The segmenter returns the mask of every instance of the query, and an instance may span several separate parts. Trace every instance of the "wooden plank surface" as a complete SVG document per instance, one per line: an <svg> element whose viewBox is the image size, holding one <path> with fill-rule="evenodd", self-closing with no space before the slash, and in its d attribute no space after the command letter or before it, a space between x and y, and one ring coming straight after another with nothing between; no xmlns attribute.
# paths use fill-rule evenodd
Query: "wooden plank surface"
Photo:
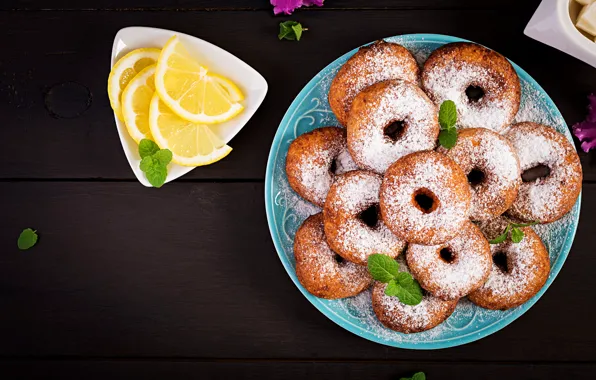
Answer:
<svg viewBox="0 0 596 380"><path fill-rule="evenodd" d="M97 361L38 361L0 362L0 374L13 375L17 378L39 379L70 379L101 380L118 378L135 379L139 378L160 380L165 379L250 379L255 380L270 379L274 380L283 379L324 379L336 378L346 380L376 379L381 380L396 380L422 370L429 380L436 379L442 380L447 379L520 380L569 379L578 380L596 378L596 367L591 364L526 364L512 363L504 364L482 363L459 363L397 362L392 363L314 362L219 362L165 361L125 361L101 360Z"/></svg>
<svg viewBox="0 0 596 380"><path fill-rule="evenodd" d="M0 248L0 308L0 358L117 357L231 359L255 359L413 361L568 362L594 362L596 358L596 310L593 300L596 235L590 222L596 213L596 198L585 195L577 238L565 266L552 286L535 306L510 326L480 341L446 350L432 351L399 350L366 341L334 324L308 303L291 281L278 260L266 226L262 183L173 183L159 190L146 189L135 183L43 182L0 182ZM41 232L38 246L26 252L17 251L16 240L21 228L32 227ZM595 194L596 185L586 185L584 194Z"/></svg>
<svg viewBox="0 0 596 380"><path fill-rule="evenodd" d="M534 9L526 6L515 12L508 8L494 10L390 10L302 12L299 19L310 29L300 43L277 41L277 26L280 20L267 11L189 12L165 11L79 11L0 12L0 25L5 35L3 55L0 65L0 112L2 116L3 148L0 152L0 178L135 179L122 151L105 91L113 36L121 28L132 25L142 25L173 29L201 37L230 51L262 73L269 82L269 92L262 106L245 128L230 144L235 150L228 158L214 165L195 170L183 179L263 179L268 152L275 132L287 108L300 89L320 70L343 53L361 44L383 37L406 33L441 33L471 39L500 51L527 70L549 93L570 125L584 118L587 103L585 96L596 89L596 79L592 67L522 35L523 29ZM590 156L582 154L586 181L596 181L596 164Z"/></svg>

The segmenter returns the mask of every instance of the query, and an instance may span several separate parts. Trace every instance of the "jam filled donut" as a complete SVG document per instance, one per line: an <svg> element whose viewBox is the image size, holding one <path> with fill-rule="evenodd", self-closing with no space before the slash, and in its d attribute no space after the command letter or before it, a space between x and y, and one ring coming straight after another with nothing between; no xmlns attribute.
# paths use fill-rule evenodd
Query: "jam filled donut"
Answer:
<svg viewBox="0 0 596 380"><path fill-rule="evenodd" d="M446 301L425 293L420 303L414 306L403 304L398 297L388 296L385 293L386 284L379 282L375 282L373 286L372 295L372 307L377 317L383 325L390 329L404 333L413 333L420 332L431 329L441 323L451 315L456 308L458 300L452 300ZM400 259L400 270L403 271L408 268Z"/></svg>
<svg viewBox="0 0 596 380"><path fill-rule="evenodd" d="M331 84L328 97L329 103L332 110L341 124L346 125L354 97L363 89L375 83L390 79L402 79L418 84L419 78L419 67L413 55L405 48L399 44L382 41L377 41L372 44L361 48L341 67Z"/></svg>
<svg viewBox="0 0 596 380"><path fill-rule="evenodd" d="M521 92L519 79L514 69L505 57L480 45L472 43L449 43L435 50L424 64L421 81L424 89L435 103L440 104L447 99L455 102L458 113L458 128L487 128L497 132L503 131L511 122L519 109Z"/></svg>
<svg viewBox="0 0 596 380"><path fill-rule="evenodd" d="M323 206L329 188L333 182L335 176L357 168L349 154L346 144L346 134L345 129L336 127L323 127L304 134L295 139L290 145L286 160L286 172L290 186L303 198L319 206Z"/></svg>
<svg viewBox="0 0 596 380"><path fill-rule="evenodd" d="M514 243L509 239L503 243L491 245L491 250L493 262L491 272L485 284L481 287L468 295L469 299L480 307L497 310L506 310L523 304L535 295L545 283L549 275L550 267L548 252L540 238L530 226L521 228L524 234L523 240L519 243ZM489 239L495 238L503 231L507 224L503 222L491 222L487 226L483 225L482 229ZM496 230L494 226L501 226ZM499 221L505 221L501 217Z"/></svg>
<svg viewBox="0 0 596 380"><path fill-rule="evenodd" d="M405 248L405 243L392 234L382 221L379 214L379 191L382 181L381 176L371 172L357 170L337 177L328 194L324 209L324 227L327 240L331 248L345 259L361 265L366 265L369 255L377 253L384 254L394 258L398 256Z"/></svg>
<svg viewBox="0 0 596 380"><path fill-rule="evenodd" d="M369 287L373 281L368 273L367 268L344 260L330 249L326 241L323 228L323 217L322 212L308 217L296 232L294 244L294 253L296 261L296 273L301 284L312 294L318 297L329 299L335 299L348 297L356 295Z"/></svg>
<svg viewBox="0 0 596 380"><path fill-rule="evenodd" d="M582 170L580 160L573 146L565 136L546 126L530 122L523 122L511 126L505 136L513 145L519 158L523 181L520 187L518 195L508 212L510 216L528 222L534 221L545 223L556 221L569 212L575 203L581 191L582 179Z"/></svg>
<svg viewBox="0 0 596 380"><path fill-rule="evenodd" d="M408 266L412 274L418 281L423 288L434 296L446 300L458 299L483 286L491 271L492 263L490 245L479 228L471 222L467 221L462 227L461 231L455 238L441 245L429 246L410 244L407 251L406 258Z"/></svg>
<svg viewBox="0 0 596 380"><path fill-rule="evenodd" d="M410 154L400 159L390 166L384 177L380 193L380 207L383 220L390 230L400 238L410 243L426 245L436 245L444 243L455 237L468 219L470 208L471 193L466 176L458 165L451 159L445 155L431 151L423 151Z"/></svg>
<svg viewBox="0 0 596 380"><path fill-rule="evenodd" d="M435 148L440 128L438 122L438 112L436 106L418 86L410 82L399 80L392 80L377 83L367 88L358 94L354 100L347 124L348 136L348 146L354 160L361 168L371 170L381 174L394 162L401 157L410 153L422 150L431 150Z"/></svg>
<svg viewBox="0 0 596 380"><path fill-rule="evenodd" d="M478 221L487 220L502 215L509 208L516 198L521 181L521 175L519 161L515 150L508 140L495 132L481 128L459 130L457 144L452 149L439 148L438 150L453 159L462 169L467 176L472 190L472 197L470 219Z"/></svg>

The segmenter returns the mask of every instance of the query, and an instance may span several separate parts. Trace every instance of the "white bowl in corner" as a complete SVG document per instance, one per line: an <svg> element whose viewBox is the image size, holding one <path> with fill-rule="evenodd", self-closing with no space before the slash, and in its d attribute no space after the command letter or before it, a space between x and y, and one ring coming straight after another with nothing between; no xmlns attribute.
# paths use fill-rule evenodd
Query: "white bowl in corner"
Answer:
<svg viewBox="0 0 596 380"><path fill-rule="evenodd" d="M120 58L127 53L138 48L149 47L162 48L172 36L178 35L189 52L196 57L198 61L206 66L212 71L227 77L237 84L246 97L242 102L244 107L243 111L231 120L218 125L217 134L227 143L243 128L259 107L264 99L268 89L267 83L263 76L247 64L232 54L204 40L188 35L168 30L145 27L126 27L117 33L114 40L111 57L111 67ZM124 123L115 117L118 133L127 159L138 180L145 186L151 186L144 174L139 168L140 158L138 151L138 146L128 133ZM171 163L168 168L166 183L176 179L194 169L194 167L186 167Z"/></svg>
<svg viewBox="0 0 596 380"><path fill-rule="evenodd" d="M532 18L524 30L524 34L545 44L549 45L589 64L596 67L596 43L587 37L575 27L574 22L581 6L573 0L543 0L535 12Z"/></svg>

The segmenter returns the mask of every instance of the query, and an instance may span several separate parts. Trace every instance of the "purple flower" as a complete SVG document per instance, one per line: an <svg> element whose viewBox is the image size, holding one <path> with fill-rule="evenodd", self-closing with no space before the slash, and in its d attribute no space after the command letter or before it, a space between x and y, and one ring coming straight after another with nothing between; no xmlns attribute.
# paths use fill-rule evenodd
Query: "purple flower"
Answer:
<svg viewBox="0 0 596 380"><path fill-rule="evenodd" d="M596 147L596 96L592 94L588 96L589 101L588 110L588 114L585 120L581 122L575 124L572 128L574 134L581 142L581 148L586 152Z"/></svg>
<svg viewBox="0 0 596 380"><path fill-rule="evenodd" d="M289 16L294 10L303 6L309 6L314 5L319 6L323 6L323 0L269 0L274 7L274 14L278 14L283 13Z"/></svg>

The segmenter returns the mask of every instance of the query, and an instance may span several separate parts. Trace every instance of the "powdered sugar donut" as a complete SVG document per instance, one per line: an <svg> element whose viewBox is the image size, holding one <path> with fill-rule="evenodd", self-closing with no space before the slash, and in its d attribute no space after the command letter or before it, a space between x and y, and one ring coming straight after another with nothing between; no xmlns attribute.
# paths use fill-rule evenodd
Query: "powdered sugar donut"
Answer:
<svg viewBox="0 0 596 380"><path fill-rule="evenodd" d="M375 282L373 286L372 297L372 304L373 310L381 323L388 328L403 333L414 333L432 329L449 317L456 308L458 300L453 300L445 301L426 293L424 294L421 302L417 305L408 305L401 303L398 297L388 296L385 293L386 283ZM402 260L398 260L400 263L400 271L407 271L407 267Z"/></svg>
<svg viewBox="0 0 596 380"><path fill-rule="evenodd" d="M400 80L392 80L377 83L360 92L354 99L347 126L348 134L348 147L355 162L362 168L374 171L381 174L394 162L401 157L410 153L422 150L430 150L435 148L440 128L438 122L438 111L434 104L418 86L409 82Z"/></svg>
<svg viewBox="0 0 596 380"><path fill-rule="evenodd" d="M439 148L438 150L453 159L462 169L467 176L472 192L472 197L470 219L478 221L490 219L503 214L511 205L516 198L521 181L521 175L519 161L515 150L506 138L485 128L473 128L459 131L456 145L452 149Z"/></svg>
<svg viewBox="0 0 596 380"><path fill-rule="evenodd" d="M431 151L423 151L410 154L400 159L390 166L384 177L380 193L380 207L383 220L393 233L402 239L410 243L429 245L441 244L455 237L469 217L471 193L466 176L458 165L451 159L445 155Z"/></svg>
<svg viewBox="0 0 596 380"><path fill-rule="evenodd" d="M335 127L322 127L301 135L292 142L288 150L286 161L286 172L290 186L303 198L319 206L323 207L329 188L334 180L335 176L357 168L349 154L346 144L346 129Z"/></svg>
<svg viewBox="0 0 596 380"><path fill-rule="evenodd" d="M505 136L512 144L516 151L519 158L522 173L532 169L541 167L546 171L546 175L529 181L524 180L520 187L518 196L507 213L513 217L525 221L537 221L543 223L548 223L559 219L571 210L581 191L583 175L580 160L572 144L561 134L549 127L529 121L512 125Z"/></svg>
<svg viewBox="0 0 596 380"><path fill-rule="evenodd" d="M499 133L510 124L518 111L520 103L521 91L519 79L514 69L507 59L501 55L480 45L472 43L461 42L447 44L435 50L429 57L424 65L421 79L423 88L435 103L440 104L447 99L455 102L458 113L458 128L487 128Z"/></svg>
<svg viewBox="0 0 596 380"><path fill-rule="evenodd" d="M336 177L336 181L330 188L324 208L324 221L325 233L330 247L345 259L361 265L367 265L368 256L377 253L384 254L394 258L398 256L405 248L405 243L392 234L382 221L379 214L379 191L382 181L381 176L371 172L358 170Z"/></svg>
<svg viewBox="0 0 596 380"><path fill-rule="evenodd" d="M490 273L492 265L490 246L487 240L477 226L468 221L462 227L461 231L456 237L444 244L432 246L426 246L414 244L410 244L407 251L406 258L410 271L424 289L436 297L447 300L460 298L477 289L484 284Z"/></svg>
<svg viewBox="0 0 596 380"><path fill-rule="evenodd" d="M402 79L417 83L419 79L419 68L415 59L409 51L399 44L382 41L377 41L372 44L361 48L341 67L331 84L328 97L329 103L332 110L341 124L346 125L353 100L358 93L365 88L375 83L390 79Z"/></svg>
<svg viewBox="0 0 596 380"><path fill-rule="evenodd" d="M323 230L323 219L322 212L308 217L296 232L294 244L294 253L296 261L296 274L301 284L312 294L318 297L330 299L344 298L356 295L370 286L372 279L368 273L367 268L344 260L329 248Z"/></svg>
<svg viewBox="0 0 596 380"><path fill-rule="evenodd" d="M525 235L520 243L514 243L510 240L497 244L491 245L491 252L493 259L492 269L487 281L483 286L468 295L469 299L480 307L497 310L506 310L521 305L530 299L540 290L547 280L550 270L550 264L547 250L540 238L531 227L525 227L521 229ZM507 225L502 218L482 227L487 237L492 239L502 232ZM495 229L498 225L501 228Z"/></svg>

